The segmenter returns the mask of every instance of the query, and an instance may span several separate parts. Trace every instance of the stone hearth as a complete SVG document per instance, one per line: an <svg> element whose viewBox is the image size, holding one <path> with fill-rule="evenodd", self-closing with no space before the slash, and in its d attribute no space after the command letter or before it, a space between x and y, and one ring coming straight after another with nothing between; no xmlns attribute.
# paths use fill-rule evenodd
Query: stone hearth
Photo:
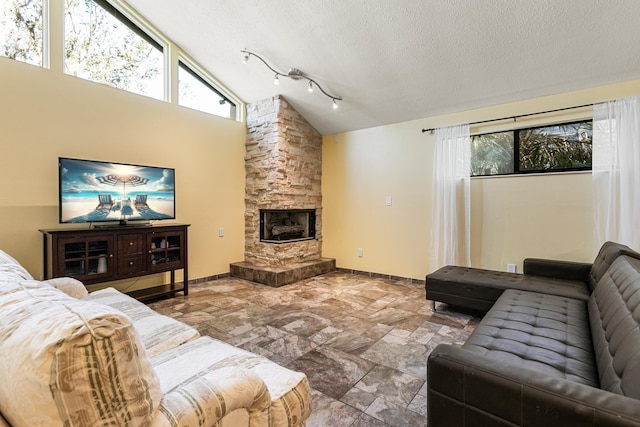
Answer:
<svg viewBox="0 0 640 427"><path fill-rule="evenodd" d="M244 261L230 264L230 276L240 278L274 287L278 287L296 282L304 279L334 271L336 267L335 259L324 258L277 266L259 265L249 262Z"/></svg>
<svg viewBox="0 0 640 427"><path fill-rule="evenodd" d="M321 193L322 137L283 97L278 96L247 105L247 128L245 167L246 174L245 191L245 261L231 264L229 273L233 276L273 286L278 286L335 270L335 260L322 258L322 198ZM305 224L305 230L298 237L293 233L302 223L295 214L278 226L278 232L290 232L289 238L285 241L281 237L273 238L273 223L269 229L272 233L270 239L264 239L264 218L261 225L261 212L274 211L313 212L314 224Z"/></svg>

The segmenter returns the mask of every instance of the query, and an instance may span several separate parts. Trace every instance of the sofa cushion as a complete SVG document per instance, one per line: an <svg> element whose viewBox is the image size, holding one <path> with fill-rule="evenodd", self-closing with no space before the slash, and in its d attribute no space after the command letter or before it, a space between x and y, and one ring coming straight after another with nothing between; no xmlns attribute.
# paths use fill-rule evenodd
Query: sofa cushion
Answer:
<svg viewBox="0 0 640 427"><path fill-rule="evenodd" d="M2 315L0 327L0 412L13 425L71 426L78 425L120 425L149 426L160 404L161 394L159 383L135 330L126 316L111 307L69 297L60 291L41 282L0 279L0 311Z"/></svg>
<svg viewBox="0 0 640 427"><path fill-rule="evenodd" d="M524 368L596 387L598 386L597 370L594 361L586 302L569 298L517 290L506 290L483 319L463 346L463 348L495 362Z"/></svg>
<svg viewBox="0 0 640 427"><path fill-rule="evenodd" d="M145 348L148 357L152 357L186 342L199 337L199 332L194 328L167 316L161 315L142 303L129 296L122 293L113 288L108 288L93 292L87 296L89 300L110 306L126 314L131 320Z"/></svg>
<svg viewBox="0 0 640 427"><path fill-rule="evenodd" d="M588 303L589 314L601 388L619 394L640 399L640 339L640 260L627 256L620 256L614 261L598 283Z"/></svg>
<svg viewBox="0 0 640 427"><path fill-rule="evenodd" d="M589 276L588 284L592 292L594 290L596 285L611 265L619 256L624 255L639 259L640 259L640 254L634 251L627 246L622 244L608 241L604 243L600 249L593 263Z"/></svg>
<svg viewBox="0 0 640 427"><path fill-rule="evenodd" d="M161 382L163 393L167 396L179 392L184 403L172 406L167 398L163 401L160 416L176 421L186 418L193 408L197 408L200 401L206 400L206 396L189 395L189 391L183 387L190 383L194 378L228 368L245 369L262 380L266 385L271 401L269 412L270 421L269 425L280 426L296 426L304 422L311 413L311 400L309 384L305 375L283 367L265 358L206 336L184 344L150 359ZM262 425L266 422L258 410L252 416L256 418L251 425ZM257 393L249 388L240 388L239 393ZM208 393L216 393L215 388L211 388Z"/></svg>

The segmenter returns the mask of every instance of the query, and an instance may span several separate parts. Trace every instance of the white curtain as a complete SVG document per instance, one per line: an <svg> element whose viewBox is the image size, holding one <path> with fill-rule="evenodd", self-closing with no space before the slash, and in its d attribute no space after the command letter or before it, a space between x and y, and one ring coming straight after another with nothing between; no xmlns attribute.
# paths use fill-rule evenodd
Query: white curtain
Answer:
<svg viewBox="0 0 640 427"><path fill-rule="evenodd" d="M592 178L593 182L594 226L594 245L596 252L605 241L616 241L627 245L636 250L640 250L640 97L633 97L594 105Z"/></svg>
<svg viewBox="0 0 640 427"><path fill-rule="evenodd" d="M437 129L433 173L434 186L432 204L431 238L430 251L430 267L432 271L446 265L460 265L471 266L470 251L470 139L469 124Z"/></svg>

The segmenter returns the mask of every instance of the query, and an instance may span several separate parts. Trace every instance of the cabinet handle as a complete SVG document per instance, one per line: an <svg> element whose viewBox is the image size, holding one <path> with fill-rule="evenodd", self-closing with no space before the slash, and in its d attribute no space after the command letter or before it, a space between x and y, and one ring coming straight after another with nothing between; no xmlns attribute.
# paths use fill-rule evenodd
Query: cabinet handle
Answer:
<svg viewBox="0 0 640 427"><path fill-rule="evenodd" d="M129 242L129 246L133 246L134 244L134 242Z"/></svg>
<svg viewBox="0 0 640 427"><path fill-rule="evenodd" d="M149 250L148 253L151 254L152 252L152 250Z"/></svg>
<svg viewBox="0 0 640 427"><path fill-rule="evenodd" d="M109 254L109 258L113 258L113 254Z"/></svg>
<svg viewBox="0 0 640 427"><path fill-rule="evenodd" d="M134 263L135 262L131 261L129 263L130 266L134 265Z"/></svg>

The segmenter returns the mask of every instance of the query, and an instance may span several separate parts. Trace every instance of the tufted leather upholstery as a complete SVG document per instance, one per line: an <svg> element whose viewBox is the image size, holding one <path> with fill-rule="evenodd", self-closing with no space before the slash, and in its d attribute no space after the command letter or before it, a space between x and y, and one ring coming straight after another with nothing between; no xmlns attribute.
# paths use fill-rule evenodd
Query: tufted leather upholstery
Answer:
<svg viewBox="0 0 640 427"><path fill-rule="evenodd" d="M588 308L601 388L616 393L640 399L640 261L631 257L621 256L616 259L602 277L588 302Z"/></svg>
<svg viewBox="0 0 640 427"><path fill-rule="evenodd" d="M620 256L623 255L634 258L640 259L640 254L634 251L627 246L619 243L611 242L605 242L599 251L599 252L594 261L591 269L589 275L588 283L591 290L592 291L613 262Z"/></svg>
<svg viewBox="0 0 640 427"><path fill-rule="evenodd" d="M507 290L483 319L472 336L466 341L463 348L497 362L530 369L543 373L597 387L598 383L586 306L586 302L558 296L514 290Z"/></svg>

